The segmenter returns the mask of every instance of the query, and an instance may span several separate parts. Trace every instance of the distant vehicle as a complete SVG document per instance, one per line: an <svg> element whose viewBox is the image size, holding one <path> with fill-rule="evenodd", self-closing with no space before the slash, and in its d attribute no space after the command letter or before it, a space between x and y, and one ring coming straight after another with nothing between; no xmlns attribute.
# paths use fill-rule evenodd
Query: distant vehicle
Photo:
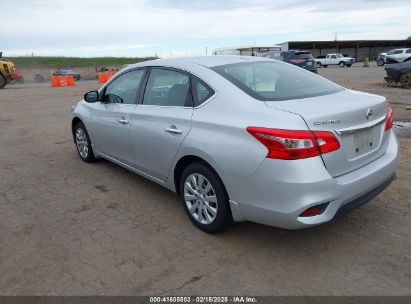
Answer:
<svg viewBox="0 0 411 304"><path fill-rule="evenodd" d="M53 74L53 76L66 76L71 75L76 80L80 80L81 78L80 74L74 71L75 70L63 69L57 69Z"/></svg>
<svg viewBox="0 0 411 304"><path fill-rule="evenodd" d="M383 66L386 62L386 57L387 53L379 53L377 57L376 56L376 61L378 66Z"/></svg>
<svg viewBox="0 0 411 304"><path fill-rule="evenodd" d="M411 48L403 48L399 49L395 49L388 52L386 56L386 63L397 63L411 60Z"/></svg>
<svg viewBox="0 0 411 304"><path fill-rule="evenodd" d="M312 55L311 55L310 51L300 50L288 50L290 51L285 51L281 53L281 56L283 61L300 67L315 73L317 73L316 62Z"/></svg>
<svg viewBox="0 0 411 304"><path fill-rule="evenodd" d="M2 52L0 52L0 89L4 88L7 84L13 81L14 81L18 83L23 83L24 81L22 74L18 71L16 69L13 63L8 59L2 57Z"/></svg>
<svg viewBox="0 0 411 304"><path fill-rule="evenodd" d="M322 55L316 58L316 67L318 68L322 67L326 67L329 65L337 65L341 67L348 66L346 67L351 67L355 60L351 57L344 57L342 54L338 53L332 53L326 55L324 59Z"/></svg>
<svg viewBox="0 0 411 304"><path fill-rule="evenodd" d="M223 48L215 49L212 54L215 55L236 55L253 56L281 60L281 46L277 45L262 45L258 46L247 46L228 48Z"/></svg>
<svg viewBox="0 0 411 304"><path fill-rule="evenodd" d="M385 67L385 68L387 75L384 79L388 82L395 83L395 84L400 83L402 87L410 89L411 87L411 61L407 61L407 62L388 64Z"/></svg>

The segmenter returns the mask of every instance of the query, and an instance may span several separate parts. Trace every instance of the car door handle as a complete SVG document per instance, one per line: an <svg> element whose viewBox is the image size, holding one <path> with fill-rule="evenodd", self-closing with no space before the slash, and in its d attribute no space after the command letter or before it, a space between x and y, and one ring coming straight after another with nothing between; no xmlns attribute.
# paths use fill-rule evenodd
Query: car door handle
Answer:
<svg viewBox="0 0 411 304"><path fill-rule="evenodd" d="M127 124L130 122L128 120L124 119L123 119L116 120L120 123L123 124Z"/></svg>
<svg viewBox="0 0 411 304"><path fill-rule="evenodd" d="M174 126L170 126L172 127L165 129L166 132L174 134L180 134L178 135L182 134L182 131L178 129Z"/></svg>

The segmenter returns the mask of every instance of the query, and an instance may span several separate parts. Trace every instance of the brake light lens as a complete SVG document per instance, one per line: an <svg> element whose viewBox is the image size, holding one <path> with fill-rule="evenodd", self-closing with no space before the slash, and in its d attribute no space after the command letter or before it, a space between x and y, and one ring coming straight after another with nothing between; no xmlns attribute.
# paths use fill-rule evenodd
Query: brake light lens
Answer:
<svg viewBox="0 0 411 304"><path fill-rule="evenodd" d="M302 59L293 59L291 60L290 61L290 62L295 63L302 63L306 61Z"/></svg>
<svg viewBox="0 0 411 304"><path fill-rule="evenodd" d="M340 148L340 143L333 133L329 132L321 131L287 130L256 127L247 127L248 132L265 146L268 150L267 158L292 160L308 158L317 156L337 150Z"/></svg>
<svg viewBox="0 0 411 304"><path fill-rule="evenodd" d="M386 120L385 131L386 131L390 130L393 126L393 110L391 106L389 104L387 108Z"/></svg>

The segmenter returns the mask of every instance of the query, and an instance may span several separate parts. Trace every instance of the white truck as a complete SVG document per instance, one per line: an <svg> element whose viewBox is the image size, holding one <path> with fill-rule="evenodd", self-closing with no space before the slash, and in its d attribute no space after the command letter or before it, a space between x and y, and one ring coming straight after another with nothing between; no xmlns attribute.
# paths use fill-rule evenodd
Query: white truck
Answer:
<svg viewBox="0 0 411 304"><path fill-rule="evenodd" d="M323 67L327 67L329 65L337 65L341 67L345 66L349 67L355 62L354 58L348 57L344 57L342 54L338 53L334 53L330 54L327 54L325 57L321 56L316 58L316 64L317 68Z"/></svg>

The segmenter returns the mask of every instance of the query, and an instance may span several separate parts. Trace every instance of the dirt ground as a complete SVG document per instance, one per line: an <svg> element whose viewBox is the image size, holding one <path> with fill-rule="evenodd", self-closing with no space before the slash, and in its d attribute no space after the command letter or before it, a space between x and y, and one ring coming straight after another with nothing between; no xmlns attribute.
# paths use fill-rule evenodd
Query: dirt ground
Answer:
<svg viewBox="0 0 411 304"><path fill-rule="evenodd" d="M288 231L251 223L238 223L222 234L208 235L194 228L186 216L179 200L175 194L120 167L103 160L92 164L83 163L77 155L70 132L70 108L86 91L98 88L97 81L81 81L73 88L51 88L46 84L11 85L0 91L0 295L195 295L411 295L411 145L410 132L402 122L397 124L396 130L400 131L401 159L398 179L380 195L364 206L319 227L300 231ZM387 87L383 83L384 68L372 66L368 68L356 67L319 69L320 74L349 88L385 95L393 105L396 120L411 122L411 90Z"/></svg>

